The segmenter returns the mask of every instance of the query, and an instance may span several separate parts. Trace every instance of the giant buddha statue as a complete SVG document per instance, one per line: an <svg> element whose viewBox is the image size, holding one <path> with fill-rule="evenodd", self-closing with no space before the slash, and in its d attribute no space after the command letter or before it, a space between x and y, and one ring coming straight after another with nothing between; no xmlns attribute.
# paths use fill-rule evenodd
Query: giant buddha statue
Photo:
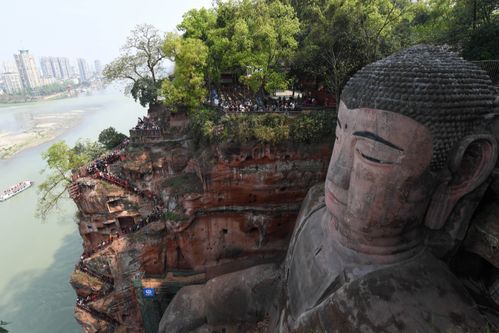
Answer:
<svg viewBox="0 0 499 333"><path fill-rule="evenodd" d="M364 67L348 81L342 93L338 115L335 142L325 183L312 187L302 205L284 262L257 266L217 277L202 285L184 287L175 297L166 310L160 324L160 332L213 332L215 327L224 327L243 332L244 324L254 323L270 317L268 332L475 332L487 326L487 321L465 289L446 264L434 255L427 241L429 235L443 229L456 206L477 207L462 204L467 196L477 191L491 174L497 158L497 141L484 130L484 121L494 110L494 90L487 75L476 66L437 46L418 45Z"/></svg>

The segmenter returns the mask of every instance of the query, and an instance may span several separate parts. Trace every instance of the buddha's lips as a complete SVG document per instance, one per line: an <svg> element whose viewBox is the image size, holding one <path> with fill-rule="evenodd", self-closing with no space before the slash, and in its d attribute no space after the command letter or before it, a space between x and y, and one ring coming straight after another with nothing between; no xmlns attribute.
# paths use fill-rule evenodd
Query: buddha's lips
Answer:
<svg viewBox="0 0 499 333"><path fill-rule="evenodd" d="M337 196L334 195L334 191L333 187L329 181L327 184L327 189L326 193L325 193L328 198L332 201L337 203L343 206L346 206L346 203L338 199Z"/></svg>

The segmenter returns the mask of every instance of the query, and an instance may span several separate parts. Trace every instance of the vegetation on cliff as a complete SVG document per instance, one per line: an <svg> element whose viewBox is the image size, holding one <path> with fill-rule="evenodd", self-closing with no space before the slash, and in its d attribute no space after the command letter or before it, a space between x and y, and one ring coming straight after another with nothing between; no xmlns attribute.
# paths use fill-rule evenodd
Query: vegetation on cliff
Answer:
<svg viewBox="0 0 499 333"><path fill-rule="evenodd" d="M8 333L8 330L1 326L5 326L9 324L8 323L0 320L0 333Z"/></svg>
<svg viewBox="0 0 499 333"><path fill-rule="evenodd" d="M212 88L219 87L226 74L234 75L239 82L258 94L271 94L277 90L299 88L303 78L323 85L338 100L343 86L352 74L366 64L408 46L419 43L449 44L470 60L498 59L499 55L496 43L499 31L498 1L488 0L458 1L452 0L411 1L375 0L371 1L349 0L320 0L307 2L294 0L233 0L215 2L212 8L193 9L185 13L182 21L177 27L178 32L163 35L150 25L142 25L133 30L123 49L123 55L106 67L105 74L109 79L130 79L133 83L130 90L134 98L144 105L158 102L160 98L171 108L180 107L197 108L204 102L212 99ZM167 77L161 65L165 58L175 63L174 73Z"/></svg>
<svg viewBox="0 0 499 333"><path fill-rule="evenodd" d="M198 143L234 142L241 143L252 141L267 143L279 143L287 140L300 143L314 143L333 135L335 113L317 112L290 117L282 114L224 114L219 110L203 106L214 99L212 91L222 85L225 75L235 76L238 83L247 87L257 96L267 96L280 89L300 89L305 82L323 86L339 100L341 89L351 74L366 64L409 45L419 43L449 43L469 59L498 59L499 53L496 43L499 31L498 1L486 0L461 1L451 0L410 1L376 0L371 1L349 0L319 0L306 2L294 0L232 0L215 2L213 8L194 9L187 12L177 27L178 32L164 35L151 25L139 25L133 30L122 49L122 55L106 67L104 74L109 80L126 79L132 82L128 90L143 106L165 103L172 112L177 108L188 109L193 133ZM102 151L96 146L82 145L73 149L60 142L43 154L52 173L40 186L42 194L39 212L42 216L56 205L69 181L70 170L80 166ZM109 129L98 140L109 150L123 138ZM168 77L164 67L166 59L175 63L174 72Z"/></svg>
<svg viewBox="0 0 499 333"><path fill-rule="evenodd" d="M165 57L162 48L164 41L162 34L156 28L149 24L135 26L121 50L122 54L117 58L105 67L103 74L108 80L129 80L133 82L127 87L127 92L130 92L133 98L143 106L158 103L158 92L162 79L165 75L163 66Z"/></svg>
<svg viewBox="0 0 499 333"><path fill-rule="evenodd" d="M73 170L77 169L94 159L104 152L103 146L89 141L80 141L72 148L67 145L63 140L52 145L42 154L42 158L46 161L48 168L42 171L49 173L45 180L37 186L40 193L37 209L37 215L43 218L52 210L57 207L58 202L65 196L67 186L72 182L71 174Z"/></svg>
<svg viewBox="0 0 499 333"><path fill-rule="evenodd" d="M68 146L64 141L60 141L50 146L47 151L42 153L42 158L47 162L47 168L41 171L47 174L45 180L38 185L39 197L36 211L36 215L44 219L50 212L56 208L61 199L65 198L67 187L72 183L72 173L98 157L104 153L109 149L113 148L122 142L127 137L123 134L118 132L111 127L102 131L99 136L99 142L95 142L88 140L83 141L79 140L73 147Z"/></svg>
<svg viewBox="0 0 499 333"><path fill-rule="evenodd" d="M117 132L114 127L110 127L106 129L105 129L99 134L98 141L101 144L107 149L109 150L114 148L123 142L127 137L125 134Z"/></svg>
<svg viewBox="0 0 499 333"><path fill-rule="evenodd" d="M245 143L253 141L264 143L271 143L276 144L288 141L307 144L321 142L333 136L335 125L335 121L336 113L329 111L316 111L309 113L304 113L294 116L282 114L246 114L242 113L230 114L224 114L219 110L212 108L203 108L192 113L191 118L193 134L198 143L218 143L222 142Z"/></svg>

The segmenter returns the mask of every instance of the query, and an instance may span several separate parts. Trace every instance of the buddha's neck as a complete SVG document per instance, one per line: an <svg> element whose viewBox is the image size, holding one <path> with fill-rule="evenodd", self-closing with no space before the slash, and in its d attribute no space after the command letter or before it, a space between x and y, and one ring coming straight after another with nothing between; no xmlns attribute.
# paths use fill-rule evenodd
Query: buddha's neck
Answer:
<svg viewBox="0 0 499 333"><path fill-rule="evenodd" d="M368 258L372 259L373 264L390 264L406 260L420 253L424 246L422 228L414 228L410 230L403 230L401 234L385 236L382 231L375 237L371 234L364 234L360 232L354 231L340 224L335 224L332 220L333 228L335 229L336 239L342 246Z"/></svg>

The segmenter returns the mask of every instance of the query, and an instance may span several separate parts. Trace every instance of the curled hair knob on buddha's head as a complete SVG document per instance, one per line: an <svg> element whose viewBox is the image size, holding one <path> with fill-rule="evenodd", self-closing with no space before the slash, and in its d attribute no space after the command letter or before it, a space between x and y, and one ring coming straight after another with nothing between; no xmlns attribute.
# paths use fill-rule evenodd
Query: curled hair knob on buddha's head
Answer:
<svg viewBox="0 0 499 333"><path fill-rule="evenodd" d="M445 167L449 153L457 142L466 136L473 133L481 124L486 114L492 113L494 108L495 92L491 81L487 74L477 66L465 60L441 46L417 45L364 67L350 79L343 90L341 99L349 109L364 108L373 108L403 114L421 123L429 129L433 138L433 156L430 166L431 170L439 170Z"/></svg>

